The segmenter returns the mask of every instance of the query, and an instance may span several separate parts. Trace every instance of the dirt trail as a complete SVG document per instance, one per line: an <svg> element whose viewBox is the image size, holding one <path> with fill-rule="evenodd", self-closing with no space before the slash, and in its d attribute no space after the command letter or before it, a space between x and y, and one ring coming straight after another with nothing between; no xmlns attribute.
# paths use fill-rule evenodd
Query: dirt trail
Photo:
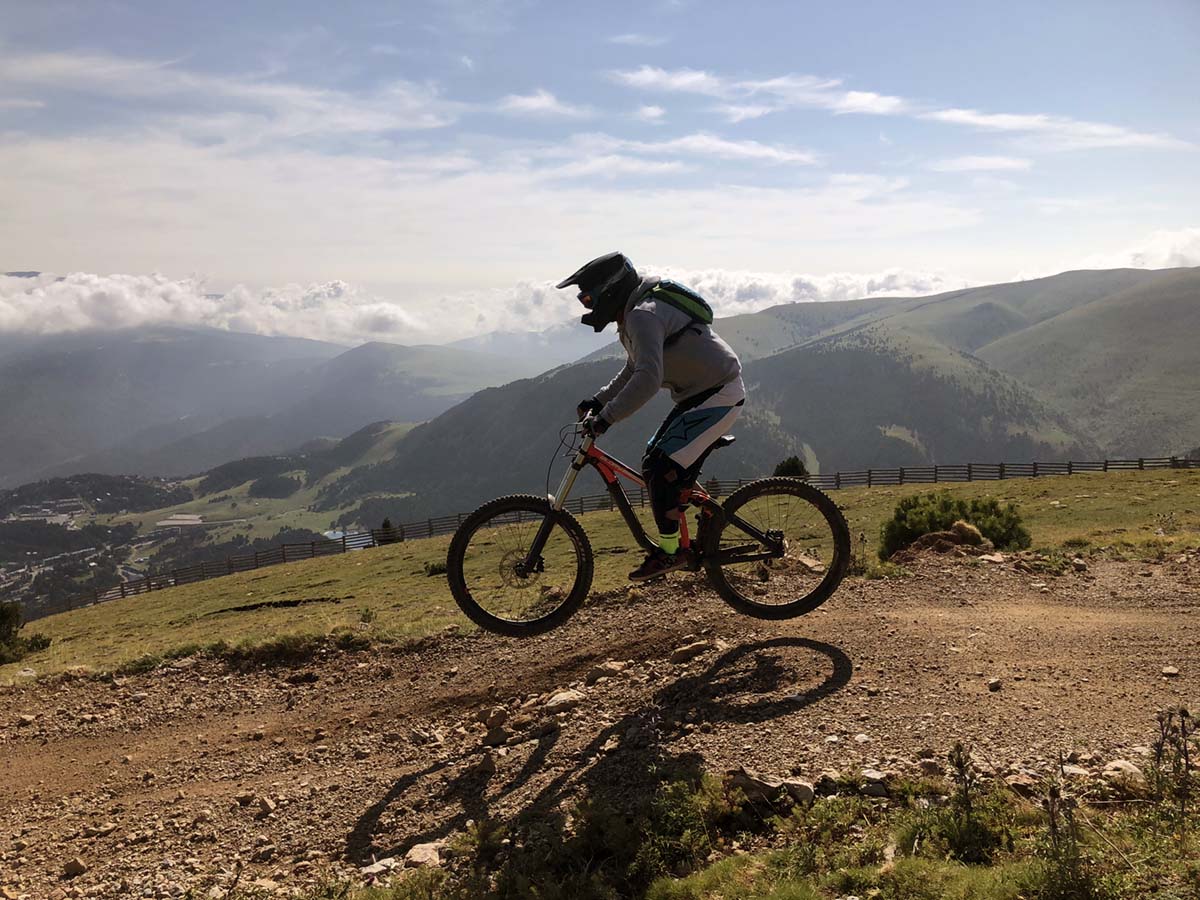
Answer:
<svg viewBox="0 0 1200 900"><path fill-rule="evenodd" d="M0 689L0 898L170 896L230 883L236 862L245 864L242 884L263 878L283 892L325 873L355 874L372 862L460 832L470 820L555 809L591 794L615 801L648 789L650 772L747 766L770 774L814 778L826 769L914 771L916 753L964 740L1001 773L1017 768L1045 769L1060 750L1089 749L1097 764L1137 755L1150 736L1155 708L1200 697L1200 554L1156 564L1094 563L1088 571L1053 577L1017 572L1012 566L931 559L918 564L912 577L888 581L849 580L827 606L802 619L772 624L739 617L689 575L666 587L594 600L566 628L525 642L485 635L441 635L409 649L332 654L303 668L236 674L209 660L186 660L155 673L108 682L86 678ZM490 750L480 713L496 707L508 718ZM548 697L571 688L580 692L558 715L545 710ZM628 664L618 673L587 684L593 667L611 661ZM670 661L678 647L706 641L688 662ZM65 880L62 867L77 856L88 871Z"/></svg>

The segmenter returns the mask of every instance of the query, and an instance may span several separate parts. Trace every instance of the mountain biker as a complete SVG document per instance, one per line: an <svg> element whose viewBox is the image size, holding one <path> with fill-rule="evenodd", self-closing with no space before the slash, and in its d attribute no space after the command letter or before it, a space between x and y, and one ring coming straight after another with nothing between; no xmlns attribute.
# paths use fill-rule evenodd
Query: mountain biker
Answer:
<svg viewBox="0 0 1200 900"><path fill-rule="evenodd" d="M687 561L680 552L680 492L695 483L702 455L733 426L745 403L745 391L741 376L741 364L735 352L711 329L712 313L703 299L682 285L655 277L640 277L628 258L616 251L590 261L556 287L579 286L578 300L589 310L580 321L600 332L614 321L628 358L620 373L592 397L578 403L577 412L587 433L598 436L642 407L662 388L668 388L676 405L649 441L641 464L659 534L659 545L629 577L633 581L649 580L685 566Z"/></svg>

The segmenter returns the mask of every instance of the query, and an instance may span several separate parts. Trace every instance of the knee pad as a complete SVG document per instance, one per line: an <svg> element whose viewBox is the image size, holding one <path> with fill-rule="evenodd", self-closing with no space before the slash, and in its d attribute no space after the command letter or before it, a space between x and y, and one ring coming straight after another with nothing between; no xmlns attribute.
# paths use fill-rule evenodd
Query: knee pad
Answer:
<svg viewBox="0 0 1200 900"><path fill-rule="evenodd" d="M665 533L674 531L680 516L678 509L680 491L689 484L687 470L659 451L655 450L644 455L642 463L642 472L646 483L655 517L661 530Z"/></svg>

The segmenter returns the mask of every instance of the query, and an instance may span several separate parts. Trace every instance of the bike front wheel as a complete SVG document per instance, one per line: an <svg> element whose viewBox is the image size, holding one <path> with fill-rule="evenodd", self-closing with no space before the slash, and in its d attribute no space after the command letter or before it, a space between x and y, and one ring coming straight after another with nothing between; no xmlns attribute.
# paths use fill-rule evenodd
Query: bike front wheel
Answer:
<svg viewBox="0 0 1200 900"><path fill-rule="evenodd" d="M525 637L543 633L561 624L581 606L590 589L593 576L593 555L587 536L579 522L564 510L555 511L546 499L530 495L513 495L492 500L468 516L457 530L448 549L447 570L449 586L457 604L470 619L483 628L507 636ZM536 537L544 531L546 536L539 552L530 556Z"/></svg>
<svg viewBox="0 0 1200 900"><path fill-rule="evenodd" d="M802 615L820 606L839 586L849 565L851 550L849 530L843 514L828 496L797 478L774 477L757 480L735 491L722 506L724 516L705 539L705 567L711 582L721 598L743 614L765 619L783 619Z"/></svg>

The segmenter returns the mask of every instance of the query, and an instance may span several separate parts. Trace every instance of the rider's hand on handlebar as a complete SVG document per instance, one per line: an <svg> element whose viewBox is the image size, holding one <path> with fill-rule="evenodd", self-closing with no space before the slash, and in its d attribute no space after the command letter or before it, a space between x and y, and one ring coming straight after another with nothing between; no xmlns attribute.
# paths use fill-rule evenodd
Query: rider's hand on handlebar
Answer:
<svg viewBox="0 0 1200 900"><path fill-rule="evenodd" d="M577 419L581 421L589 414L598 415L604 406L595 397L582 400L577 406Z"/></svg>
<svg viewBox="0 0 1200 900"><path fill-rule="evenodd" d="M589 413L583 419L581 423L583 432L594 439L605 433L611 425L603 417L597 414Z"/></svg>

